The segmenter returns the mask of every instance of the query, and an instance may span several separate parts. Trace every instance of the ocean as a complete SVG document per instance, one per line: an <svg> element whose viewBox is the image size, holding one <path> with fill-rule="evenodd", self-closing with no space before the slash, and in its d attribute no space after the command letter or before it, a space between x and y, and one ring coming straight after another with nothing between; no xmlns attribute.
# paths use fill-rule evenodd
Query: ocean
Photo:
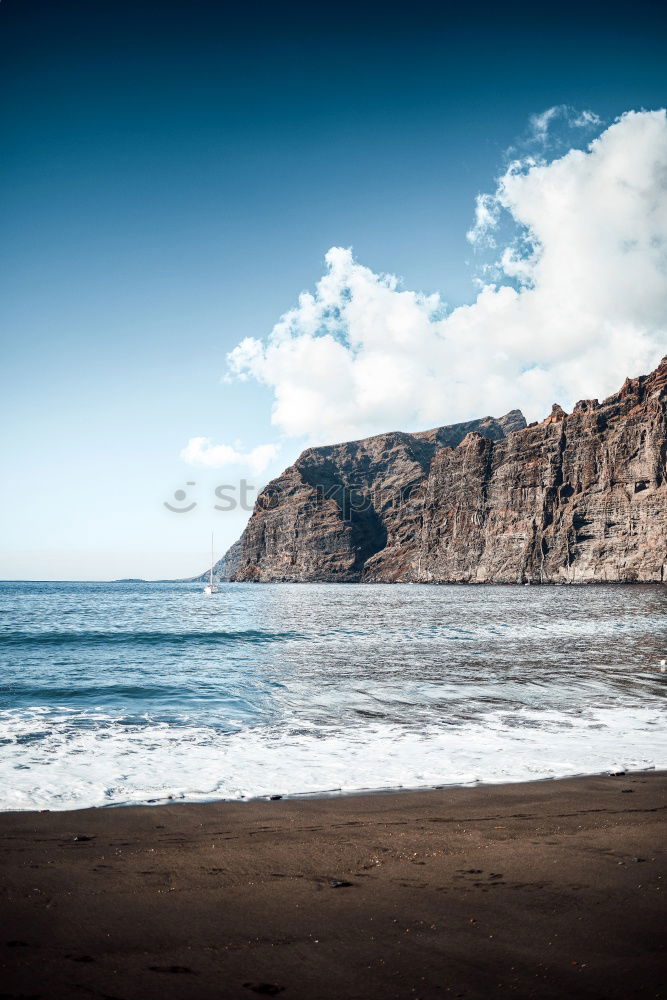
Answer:
<svg viewBox="0 0 667 1000"><path fill-rule="evenodd" d="M383 585L221 585L218 595L204 596L201 585L173 583L20 583L0 582L0 810L60 809L180 800L194 801L538 779L626 769L667 768L666 675L658 665L667 655L667 587L642 585L567 587Z"/></svg>

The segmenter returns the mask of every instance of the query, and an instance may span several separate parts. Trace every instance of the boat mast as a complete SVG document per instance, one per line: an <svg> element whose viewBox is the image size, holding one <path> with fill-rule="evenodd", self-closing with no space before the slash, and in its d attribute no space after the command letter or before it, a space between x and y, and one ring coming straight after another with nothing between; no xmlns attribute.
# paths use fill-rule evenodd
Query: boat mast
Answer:
<svg viewBox="0 0 667 1000"><path fill-rule="evenodd" d="M211 536L211 556L210 579L210 583L211 589L213 586L213 574L214 554L213 556L214 550L214 537L212 531Z"/></svg>

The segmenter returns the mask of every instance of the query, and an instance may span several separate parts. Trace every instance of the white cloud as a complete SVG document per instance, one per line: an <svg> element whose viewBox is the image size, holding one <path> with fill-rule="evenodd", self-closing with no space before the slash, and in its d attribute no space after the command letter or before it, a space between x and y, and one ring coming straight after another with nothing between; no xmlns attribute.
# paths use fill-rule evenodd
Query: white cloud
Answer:
<svg viewBox="0 0 667 1000"><path fill-rule="evenodd" d="M447 312L440 296L405 290L394 275L378 274L356 262L350 249L333 248L326 254L326 271L313 292L303 292L294 308L281 318L265 341L247 337L229 355L230 374L269 385L274 393L273 424L286 434L324 444L389 429L426 427L521 407L529 419L541 419L556 399L568 408L576 399L609 394L627 376L649 371L667 349L667 118L664 111L627 113L583 150L573 149L552 162L524 158L510 164L493 193L478 199L473 239L492 238L501 217L512 222L518 237L501 248L498 284L484 284L475 302Z"/></svg>
<svg viewBox="0 0 667 1000"><path fill-rule="evenodd" d="M501 208L496 197L487 193L483 193L476 196L475 209L475 218L473 227L467 233L467 239L474 245L495 248L496 242L492 232L498 224Z"/></svg>
<svg viewBox="0 0 667 1000"><path fill-rule="evenodd" d="M563 105L551 107L538 114L534 114L530 116L530 128L534 139L540 142L544 142L546 140L551 123L556 118L567 113L567 107Z"/></svg>
<svg viewBox="0 0 667 1000"><path fill-rule="evenodd" d="M247 467L256 474L262 473L277 455L280 447L275 444L267 444L259 445L247 452L242 452L233 446L225 444L214 445L209 437L192 437L180 453L180 457L189 464L203 466L211 468L219 468L229 465L238 465Z"/></svg>
<svg viewBox="0 0 667 1000"><path fill-rule="evenodd" d="M558 121L566 128L588 129L601 125L601 120L597 114L591 110L587 109L579 111L565 104L553 106L538 114L531 115L529 119L529 127L528 142L544 146L551 140L551 131Z"/></svg>
<svg viewBox="0 0 667 1000"><path fill-rule="evenodd" d="M600 117L595 113L590 110L586 109L570 119L570 124L577 128L585 128L598 126L602 123Z"/></svg>

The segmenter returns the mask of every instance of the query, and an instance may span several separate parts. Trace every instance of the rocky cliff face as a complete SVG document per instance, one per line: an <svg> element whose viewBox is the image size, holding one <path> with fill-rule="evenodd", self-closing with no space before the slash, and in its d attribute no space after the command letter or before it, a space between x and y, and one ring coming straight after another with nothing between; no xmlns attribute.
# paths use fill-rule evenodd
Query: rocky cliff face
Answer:
<svg viewBox="0 0 667 1000"><path fill-rule="evenodd" d="M444 447L457 447L471 431L486 440L502 440L511 429L526 426L521 412L515 411L498 420L491 417L414 434L392 433L327 447L311 448L261 493L243 536L218 564L221 577L241 581L331 581L352 582L362 580L366 563L385 547L397 520L403 518L411 496L426 481L433 458Z"/></svg>
<svg viewBox="0 0 667 1000"><path fill-rule="evenodd" d="M526 427L521 411L415 434L391 433L339 445L309 449L261 494L244 534L218 565L221 577L238 581L514 582L667 581L667 356L652 375L627 380L620 391L602 402L583 400L567 415L557 404L544 422Z"/></svg>

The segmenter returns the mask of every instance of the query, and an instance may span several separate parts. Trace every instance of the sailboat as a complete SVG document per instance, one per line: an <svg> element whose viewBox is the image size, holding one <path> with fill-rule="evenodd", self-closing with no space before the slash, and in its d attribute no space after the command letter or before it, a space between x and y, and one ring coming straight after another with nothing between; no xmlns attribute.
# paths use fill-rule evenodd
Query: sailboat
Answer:
<svg viewBox="0 0 667 1000"><path fill-rule="evenodd" d="M214 566L214 543L213 532L211 538L211 561L209 581L204 588L204 593L208 595L214 594L219 592L219 588L214 582L213 572Z"/></svg>

